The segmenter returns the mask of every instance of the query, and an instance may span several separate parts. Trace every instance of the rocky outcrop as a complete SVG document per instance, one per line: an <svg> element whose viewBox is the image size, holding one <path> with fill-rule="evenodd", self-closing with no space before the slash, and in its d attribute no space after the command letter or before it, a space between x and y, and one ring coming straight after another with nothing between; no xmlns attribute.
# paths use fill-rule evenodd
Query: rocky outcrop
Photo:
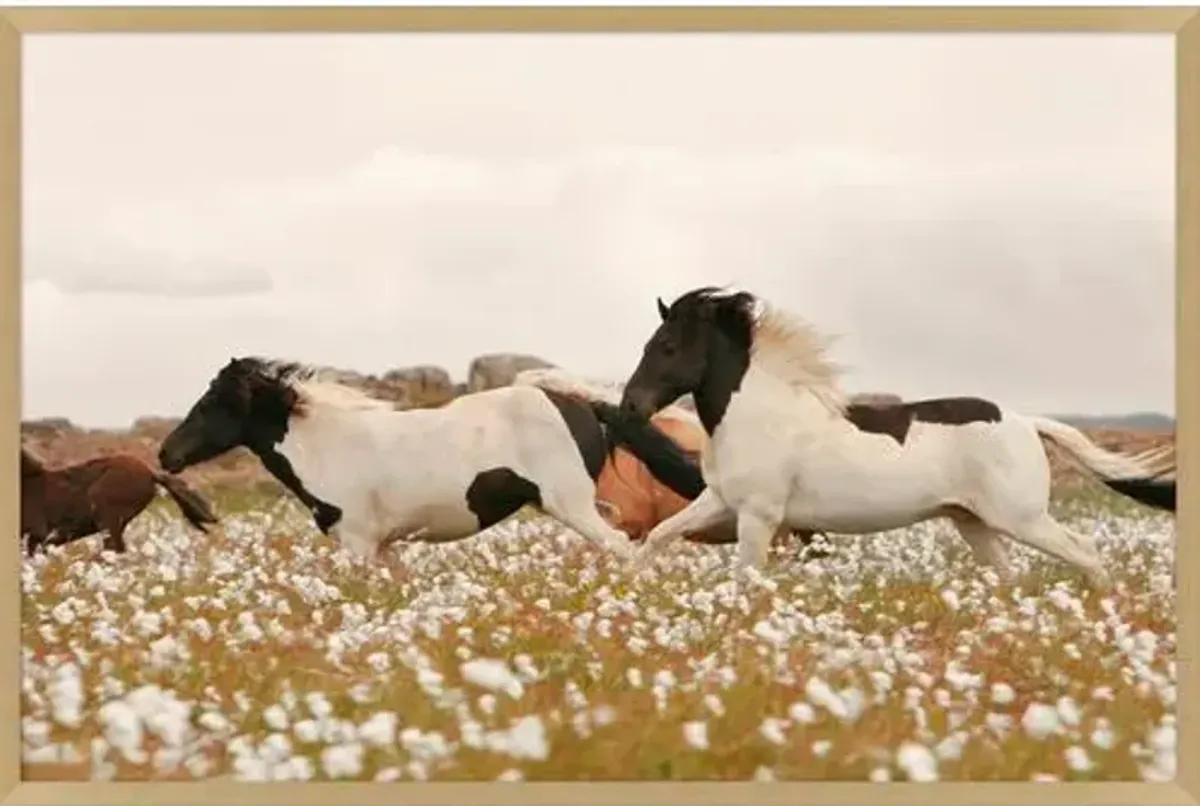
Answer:
<svg viewBox="0 0 1200 806"><path fill-rule="evenodd" d="M23 420L20 425L21 434L23 438L46 438L69 432L77 432L81 430L67 418L61 417L47 417L30 420Z"/></svg>
<svg viewBox="0 0 1200 806"><path fill-rule="evenodd" d="M134 435L161 441L181 422L181 418L154 416L144 416L135 419L130 429Z"/></svg>
<svg viewBox="0 0 1200 806"><path fill-rule="evenodd" d="M898 395L891 393L882 393L872 392L870 393L859 393L849 396L849 403L859 405L879 406L886 405L894 405L902 403L903 399Z"/></svg>
<svg viewBox="0 0 1200 806"><path fill-rule="evenodd" d="M442 405L457 396L456 386L447 370L435 365L418 365L412 367L393 369L385 373L380 380L387 388L396 390L398 402L405 408L424 407Z"/></svg>
<svg viewBox="0 0 1200 806"><path fill-rule="evenodd" d="M556 367L550 362L534 355L515 353L495 353L478 356L468 366L467 391L471 393L511 385L517 374L523 370Z"/></svg>
<svg viewBox="0 0 1200 806"><path fill-rule="evenodd" d="M353 370L330 367L322 367L319 372L322 377L366 392L376 398L392 402L398 409L425 408L443 405L455 397L454 384L446 369L433 365L418 365L410 367L390 369L381 376L361 373Z"/></svg>

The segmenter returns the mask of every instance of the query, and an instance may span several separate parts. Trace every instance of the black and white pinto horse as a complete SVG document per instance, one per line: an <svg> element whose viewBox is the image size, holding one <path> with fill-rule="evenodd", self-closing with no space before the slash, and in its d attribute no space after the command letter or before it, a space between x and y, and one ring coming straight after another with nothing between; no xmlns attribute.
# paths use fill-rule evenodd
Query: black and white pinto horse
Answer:
<svg viewBox="0 0 1200 806"><path fill-rule="evenodd" d="M1051 419L1015 413L980 398L943 398L880 406L848 406L838 386L839 369L825 357L830 342L812 326L748 293L699 288L682 295L669 308L658 300L661 323L647 342L641 359L625 387L621 407L632 415L647 416L689 392L711 442L701 461L706 488L689 506L650 531L634 563L639 566L677 540L680 532L699 529L736 511L739 565L760 570L775 532L786 527L856 535L899 528L937 517L950 517L978 560L994 567L1003 580L1014 577L1005 538L1012 539L1079 567L1096 589L1111 585L1094 538L1068 530L1049 514L1050 469L1042 437L1048 438L1101 479L1144 479L1154 474L1138 460L1102 449L1073 427Z"/></svg>
<svg viewBox="0 0 1200 806"><path fill-rule="evenodd" d="M595 505L595 479L613 445L622 444L641 459L662 482L689 490L703 485L699 471L673 442L643 419L623 413L616 405L583 402L534 386L506 387L463 396L440 408L399 411L390 403L321 377L319 371L299 364L246 357L233 359L221 369L181 423L163 441L158 457L163 468L172 474L243 445L257 456L266 469L312 511L317 527L359 557L378 559L385 548L397 542L446 542L468 537L501 521L528 504L541 508L594 544L624 559L632 555L629 538L605 522Z"/></svg>

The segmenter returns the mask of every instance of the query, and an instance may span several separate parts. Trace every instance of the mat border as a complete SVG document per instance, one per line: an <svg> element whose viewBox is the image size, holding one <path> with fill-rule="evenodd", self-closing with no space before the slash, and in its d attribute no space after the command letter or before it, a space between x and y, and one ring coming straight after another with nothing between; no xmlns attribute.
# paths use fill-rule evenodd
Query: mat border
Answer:
<svg viewBox="0 0 1200 806"><path fill-rule="evenodd" d="M21 45L23 34L58 32L366 32L370 31L575 32L1002 32L1171 33L1175 35L1177 96L1177 261L1176 340L1178 479L1189 490L1200 456L1200 427L1189 413L1200 408L1200 315L1185 317L1186 306L1199 310L1200 218L1200 7L1048 8L514 8L310 8L298 9L202 8L0 8L0 277L0 417L0 533L17 534L20 352L20 153ZM549 803L705 806L718 803L777 804L908 804L930 799L936 804L1001 804L1022 803L1166 806L1197 803L1200 793L1200 766L1181 763L1177 780L1170 784L1123 783L1052 785L1021 783L946 783L929 788L913 784L825 783L532 783L515 786L495 783L329 784L246 784L223 780L194 783L20 783L19 778L19 619L0 619L0 644L7 659L0 663L0 726L0 760L0 801L4 804L289 804L382 803L539 805ZM1194 539L1179 539L1178 704L1180 758L1200 758L1200 723L1195 716L1200 688L1196 665L1198 612L1196 568L1200 550ZM19 613L18 540L0 538L0 578L5 579L2 613ZM1183 494L1178 513L1180 536L1200 521L1200 503Z"/></svg>

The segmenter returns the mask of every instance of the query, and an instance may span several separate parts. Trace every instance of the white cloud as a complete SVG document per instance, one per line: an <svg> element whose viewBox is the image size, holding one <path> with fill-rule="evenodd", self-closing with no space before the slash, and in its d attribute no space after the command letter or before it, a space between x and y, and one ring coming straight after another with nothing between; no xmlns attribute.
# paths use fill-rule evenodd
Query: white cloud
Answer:
<svg viewBox="0 0 1200 806"><path fill-rule="evenodd" d="M652 301L700 284L743 284L847 336L840 351L856 369L848 381L856 387L889 387L913 395L975 390L1035 405L1098 409L1169 405L1172 355L1170 188L1016 161L1008 165L931 164L890 155L810 149L713 157L681 151L613 148L551 160L470 159L384 148L343 174L195 196L126 201L76 239L90 250L75 260L32 261L35 273L65 291L120 291L195 298L186 302L166 299L122 309L129 331L99 332L113 317L79 312L99 304L27 295L27 322L72 322L92 351L123 349L122 361L146 368L167 360L181 366L178 389L156 374L129 388L158 387L111 405L127 419L145 407L180 409L228 354L258 350L370 369L434 360L461 376L471 356L489 350L529 350L589 373L618 377L629 371L654 321ZM170 353L137 331L165 327L206 342L198 351L176 341ZM1129 355L1142 369L1138 385L1112 372L1113 355ZM27 335L27 350L46 350L59 325ZM260 293L236 306L217 294ZM39 217L52 221L53 200L42 196Z"/></svg>
<svg viewBox="0 0 1200 806"><path fill-rule="evenodd" d="M468 36L467 35L32 37L26 49L25 89L26 401L30 411L120 424L141 413L182 410L230 354L257 352L371 370L433 360L461 377L470 358L485 350L529 350L590 375L621 377L630 370L655 319L652 301L700 284L741 283L845 335L838 354L852 366L851 385L918 395L975 391L1033 410L1172 408L1173 46L1169 36Z"/></svg>

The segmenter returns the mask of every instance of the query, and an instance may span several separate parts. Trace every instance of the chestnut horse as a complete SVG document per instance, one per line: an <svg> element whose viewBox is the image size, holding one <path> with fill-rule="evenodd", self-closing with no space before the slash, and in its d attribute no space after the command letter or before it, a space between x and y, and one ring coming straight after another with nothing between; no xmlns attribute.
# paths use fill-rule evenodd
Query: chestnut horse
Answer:
<svg viewBox="0 0 1200 806"><path fill-rule="evenodd" d="M101 456L52 468L23 444L21 451L21 537L27 539L26 554L48 543L69 543L105 531L104 548L119 553L125 552L124 530L154 499L157 486L162 486L176 503L187 521L202 532L219 521L209 502L180 478L156 471L139 458L126 453Z"/></svg>
<svg viewBox="0 0 1200 806"><path fill-rule="evenodd" d="M617 446L609 455L596 482L596 504L603 517L616 528L627 533L632 540L641 541L655 525L685 508L691 501L654 476L644 462L623 447ZM558 368L539 368L520 372L514 381L515 385L532 385L591 401L611 402L619 399L620 390L572 376ZM708 438L696 416L681 406L673 405L653 416L650 422L674 443L697 465ZM712 545L736 543L736 523L731 520L685 537L688 541ZM797 531L793 533L811 558L825 556L825 550L810 546L815 532Z"/></svg>

